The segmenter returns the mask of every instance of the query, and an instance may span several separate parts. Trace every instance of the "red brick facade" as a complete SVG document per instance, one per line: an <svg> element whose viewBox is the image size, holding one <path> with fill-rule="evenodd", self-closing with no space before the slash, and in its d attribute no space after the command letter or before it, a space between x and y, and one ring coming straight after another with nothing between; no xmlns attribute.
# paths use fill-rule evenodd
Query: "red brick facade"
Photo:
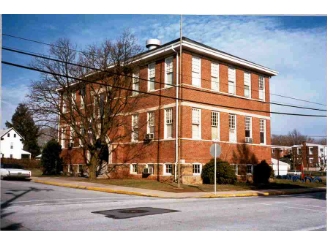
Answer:
<svg viewBox="0 0 328 246"><path fill-rule="evenodd" d="M275 74L260 68L252 68L246 65L233 63L225 60L184 48L182 58L180 101L179 142L179 162L182 172L182 182L187 183L201 182L200 175L192 172L199 167L192 164L200 164L199 169L211 159L210 148L213 142L212 138L211 111L219 112L219 143L222 149L221 158L232 164L256 164L239 162L239 157L246 153L242 153L242 146L246 146L249 155L254 153L258 160L265 160L271 164L271 130L270 113L269 78ZM121 178L126 177L156 179L173 179L175 169L174 165L176 161L176 86L165 87L165 58L173 56L173 85L176 85L177 69L176 62L177 56L172 49L170 53L145 60L144 66L140 67L139 75L140 79L140 91L148 91L148 64L156 61L155 72L155 81L163 84L156 83L151 95L144 95L138 102L134 111L129 113L124 119L130 124L127 128L132 128L132 114L138 113L139 117L139 138L137 142L131 142L131 133L126 139L119 143L112 143L107 176L114 178ZM62 154L66 164L85 164L83 154L74 146L72 150L64 149ZM199 88L192 85L192 56L198 56L201 60L201 84ZM148 143L144 143L144 137L147 132L147 113L152 111L155 115L154 122L155 122L154 139ZM192 133L192 108L200 109L200 139L194 139ZM219 92L211 90L211 62L219 63ZM236 95L228 95L228 69L231 65L235 70ZM172 138L165 138L165 112L167 108L172 108ZM229 141L229 114L236 115L236 143ZM244 71L250 73L251 88L250 90L251 98L244 98ZM251 133L252 143L245 144L245 116L251 117ZM265 101L259 100L259 76L264 77ZM260 143L260 120L264 120L264 143ZM143 169L148 166L153 166L153 174L147 175L143 174ZM163 169L166 168L166 164L173 166L171 174L166 175ZM137 163L136 172L131 172L133 163Z"/></svg>

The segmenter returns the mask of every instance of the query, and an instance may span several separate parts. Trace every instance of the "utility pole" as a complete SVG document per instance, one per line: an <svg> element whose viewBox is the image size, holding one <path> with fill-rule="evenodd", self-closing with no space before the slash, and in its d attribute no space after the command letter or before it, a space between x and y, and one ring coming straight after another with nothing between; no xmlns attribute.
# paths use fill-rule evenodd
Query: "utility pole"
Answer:
<svg viewBox="0 0 328 246"><path fill-rule="evenodd" d="M177 137L178 137L178 150L179 148L178 155L178 188L181 188L181 167L180 163L181 151L181 137L180 139L181 131L181 116L180 99L178 103L179 111L178 109L179 117L178 115L179 121L179 133ZM181 75L182 69L182 15L180 15L180 51L179 70L179 85L178 83L179 91L179 97L181 100L181 85L182 73Z"/></svg>
<svg viewBox="0 0 328 246"><path fill-rule="evenodd" d="M280 175L279 170L279 164L280 152L280 148L277 148L276 151L277 164L278 172L278 177Z"/></svg>

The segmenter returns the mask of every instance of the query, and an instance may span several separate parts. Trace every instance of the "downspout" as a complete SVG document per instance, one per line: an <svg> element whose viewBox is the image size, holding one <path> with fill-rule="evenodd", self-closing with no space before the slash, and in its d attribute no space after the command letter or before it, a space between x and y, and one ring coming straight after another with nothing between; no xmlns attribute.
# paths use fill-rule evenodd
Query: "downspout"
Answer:
<svg viewBox="0 0 328 246"><path fill-rule="evenodd" d="M176 182L177 178L177 169L179 152L178 143L178 137L179 123L178 119L179 115L179 111L178 102L179 102L178 98L179 94L179 73L178 74L179 68L179 61L178 63L179 56L178 52L173 49L173 45L172 44L172 49L176 54L176 110L175 131L175 166L174 179Z"/></svg>

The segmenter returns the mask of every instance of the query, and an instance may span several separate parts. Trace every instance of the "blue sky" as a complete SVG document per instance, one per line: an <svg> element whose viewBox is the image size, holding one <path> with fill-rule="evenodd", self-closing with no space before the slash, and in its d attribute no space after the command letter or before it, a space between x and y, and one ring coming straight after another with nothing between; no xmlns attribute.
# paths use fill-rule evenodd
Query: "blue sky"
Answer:
<svg viewBox="0 0 328 246"><path fill-rule="evenodd" d="M194 40L276 70L279 74L271 79L270 87L271 93L294 97L319 103L326 104L327 98L327 16L269 16L183 15L183 35ZM129 28L136 36L143 47L147 38L158 38L164 43L179 37L179 31L180 15L138 15L2 15L2 21L3 33L9 34L50 43L64 37L73 40L79 50L89 44L99 43L106 38L115 39L124 29ZM2 117L1 128L3 128L5 120L10 120L19 102L23 102L31 80L38 78L38 73L2 65ZM316 118L272 115L271 127L273 134L285 134L295 128L303 134L311 136L326 136L327 128L327 118ZM32 43L3 36L2 42L4 46L40 53L47 53L48 46ZM26 65L31 61L29 57L2 51L2 59L8 61ZM326 106L307 103L279 97L271 95L271 101L326 109ZM295 109L271 105L271 111L277 111L310 114L327 114L323 112Z"/></svg>

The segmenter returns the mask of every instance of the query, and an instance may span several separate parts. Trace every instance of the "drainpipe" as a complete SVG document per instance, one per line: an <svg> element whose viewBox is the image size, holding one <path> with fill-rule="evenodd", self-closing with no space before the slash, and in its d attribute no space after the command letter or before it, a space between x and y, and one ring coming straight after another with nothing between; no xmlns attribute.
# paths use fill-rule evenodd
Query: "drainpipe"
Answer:
<svg viewBox="0 0 328 246"><path fill-rule="evenodd" d="M175 136L175 166L174 179L176 182L177 178L177 169L179 152L178 143L178 136L179 124L178 126L179 120L178 122L179 111L178 102L179 102L178 98L179 94L179 89L178 85L179 79L179 72L178 74L179 68L178 61L179 57L178 52L173 49L173 45L172 44L172 49L176 54L176 118L175 123L176 127Z"/></svg>

